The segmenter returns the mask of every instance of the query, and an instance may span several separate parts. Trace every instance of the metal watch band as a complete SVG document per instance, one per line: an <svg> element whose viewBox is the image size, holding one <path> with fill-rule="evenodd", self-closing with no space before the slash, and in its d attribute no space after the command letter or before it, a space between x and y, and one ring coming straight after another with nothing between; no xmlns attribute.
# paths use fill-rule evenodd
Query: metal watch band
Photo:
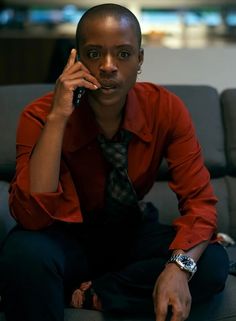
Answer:
<svg viewBox="0 0 236 321"><path fill-rule="evenodd" d="M190 276L188 280L189 282L197 270L197 266L195 262L192 258L187 255L180 253L178 254L173 254L167 262L167 264L170 263L174 263L181 269L185 271L190 273Z"/></svg>

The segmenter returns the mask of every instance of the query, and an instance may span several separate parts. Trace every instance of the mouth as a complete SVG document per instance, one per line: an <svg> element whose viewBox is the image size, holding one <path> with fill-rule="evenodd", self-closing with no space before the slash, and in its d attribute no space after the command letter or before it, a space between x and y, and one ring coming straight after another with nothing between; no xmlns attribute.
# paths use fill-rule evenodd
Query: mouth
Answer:
<svg viewBox="0 0 236 321"><path fill-rule="evenodd" d="M113 94L117 91L118 87L117 84L112 83L106 84L102 83L101 85L102 85L100 89L100 90L103 94L110 95L108 94Z"/></svg>
<svg viewBox="0 0 236 321"><path fill-rule="evenodd" d="M118 86L117 82L110 80L104 80L100 82L101 84L101 89L110 90L117 89Z"/></svg>
<svg viewBox="0 0 236 321"><path fill-rule="evenodd" d="M110 89L114 89L117 87L113 85L107 86L108 85L104 85L100 88L108 90Z"/></svg>

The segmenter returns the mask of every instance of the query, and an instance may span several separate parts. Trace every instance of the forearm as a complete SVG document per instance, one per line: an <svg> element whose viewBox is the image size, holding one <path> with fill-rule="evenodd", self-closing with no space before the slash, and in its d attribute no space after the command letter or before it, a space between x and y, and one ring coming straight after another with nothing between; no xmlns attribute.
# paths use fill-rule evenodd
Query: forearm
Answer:
<svg viewBox="0 0 236 321"><path fill-rule="evenodd" d="M208 245L209 243L209 241L204 241L200 243L192 248L188 250L177 249L173 251L173 254L183 253L189 256L194 259L194 260L196 263Z"/></svg>
<svg viewBox="0 0 236 321"><path fill-rule="evenodd" d="M59 179L60 166L61 152L64 133L65 127L67 122L67 118L52 113L47 116L47 121L39 139L34 149L30 159L30 191L40 193L50 192L54 192L57 190Z"/></svg>
<svg viewBox="0 0 236 321"><path fill-rule="evenodd" d="M179 256L177 259L177 255L180 254L190 257L194 261L191 261L191 264L196 264L202 254L208 245L210 241L204 241L188 250L185 251L181 249L177 249L173 251L171 258L167 263L172 263L166 265L166 268L177 272L184 273L189 281L193 275L193 273L195 273L193 265L192 266L192 270L188 270L189 266L187 264L185 269L184 264L186 263L186 259L185 257L183 262Z"/></svg>

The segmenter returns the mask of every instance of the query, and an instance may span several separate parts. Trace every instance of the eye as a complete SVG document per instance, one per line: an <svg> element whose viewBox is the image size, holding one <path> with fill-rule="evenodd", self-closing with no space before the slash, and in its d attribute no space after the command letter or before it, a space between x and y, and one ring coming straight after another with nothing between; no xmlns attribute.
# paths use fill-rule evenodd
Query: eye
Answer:
<svg viewBox="0 0 236 321"><path fill-rule="evenodd" d="M92 59L96 59L100 57L100 53L96 50L89 50L87 54L88 58Z"/></svg>
<svg viewBox="0 0 236 321"><path fill-rule="evenodd" d="M128 59L130 57L131 53L125 50L123 50L118 53L118 57L121 59Z"/></svg>

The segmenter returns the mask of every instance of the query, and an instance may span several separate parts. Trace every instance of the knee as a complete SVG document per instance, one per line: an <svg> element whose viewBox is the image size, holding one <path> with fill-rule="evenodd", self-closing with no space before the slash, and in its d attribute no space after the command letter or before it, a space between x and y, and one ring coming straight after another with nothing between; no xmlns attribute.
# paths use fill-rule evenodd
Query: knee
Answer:
<svg viewBox="0 0 236 321"><path fill-rule="evenodd" d="M48 239L42 234L38 232L28 231L15 231L10 234L5 243L2 250L1 257L1 271L4 276L8 279L8 275L11 281L14 275L19 278L24 276L28 279L35 276L60 267L58 258L61 254L59 250L55 244Z"/></svg>
<svg viewBox="0 0 236 321"><path fill-rule="evenodd" d="M202 285L205 289L207 288L213 292L211 293L217 293L223 289L228 275L229 267L229 259L226 251L221 245L217 243L218 244L210 244L200 259L198 263L198 270L196 274L196 278L194 277L196 283L200 286Z"/></svg>
<svg viewBox="0 0 236 321"><path fill-rule="evenodd" d="M205 270L208 277L210 281L214 284L218 285L219 287L224 285L229 271L229 260L228 255L224 248L224 247L217 243L218 244L213 244L209 245L207 251L206 249L205 257Z"/></svg>

